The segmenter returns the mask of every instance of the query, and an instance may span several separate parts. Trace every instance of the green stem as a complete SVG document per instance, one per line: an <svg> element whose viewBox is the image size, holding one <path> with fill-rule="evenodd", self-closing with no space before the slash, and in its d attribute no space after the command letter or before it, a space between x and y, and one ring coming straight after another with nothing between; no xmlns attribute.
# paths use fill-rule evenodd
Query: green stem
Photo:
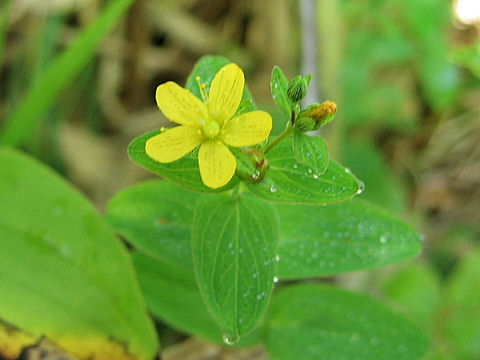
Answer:
<svg viewBox="0 0 480 360"><path fill-rule="evenodd" d="M264 150L262 149L265 155L268 151L269 151L276 145L280 142L286 137L292 133L293 129L292 123L293 122L289 121L286 127L272 142L268 143L266 148Z"/></svg>

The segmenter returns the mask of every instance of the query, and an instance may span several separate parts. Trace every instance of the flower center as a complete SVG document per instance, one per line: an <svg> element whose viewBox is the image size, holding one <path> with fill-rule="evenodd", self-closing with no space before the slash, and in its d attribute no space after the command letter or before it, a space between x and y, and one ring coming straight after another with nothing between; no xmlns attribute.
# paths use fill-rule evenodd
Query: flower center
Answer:
<svg viewBox="0 0 480 360"><path fill-rule="evenodd" d="M202 128L203 132L206 137L212 139L216 137L220 131L220 129L219 124L215 121L208 121Z"/></svg>

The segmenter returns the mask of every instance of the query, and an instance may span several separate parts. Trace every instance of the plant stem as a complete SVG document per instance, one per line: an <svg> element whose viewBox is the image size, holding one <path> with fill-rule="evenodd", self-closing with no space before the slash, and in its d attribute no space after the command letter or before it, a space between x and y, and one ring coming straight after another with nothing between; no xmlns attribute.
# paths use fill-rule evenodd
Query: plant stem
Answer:
<svg viewBox="0 0 480 360"><path fill-rule="evenodd" d="M268 151L269 151L276 145L286 137L291 134L293 130L292 121L289 121L287 124L286 128L271 142L267 144L267 146L263 151L265 155Z"/></svg>

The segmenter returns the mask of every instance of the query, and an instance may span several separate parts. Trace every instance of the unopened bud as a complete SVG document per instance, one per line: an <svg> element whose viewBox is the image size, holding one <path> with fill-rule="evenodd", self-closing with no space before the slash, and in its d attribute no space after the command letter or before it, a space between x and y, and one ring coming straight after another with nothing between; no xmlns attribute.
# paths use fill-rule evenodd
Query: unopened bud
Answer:
<svg viewBox="0 0 480 360"><path fill-rule="evenodd" d="M299 114L299 118L304 117L312 118L315 122L315 126L313 130L315 130L322 126L326 125L334 119L336 115L337 109L337 103L330 101L326 101L320 105L316 104L310 106Z"/></svg>
<svg viewBox="0 0 480 360"><path fill-rule="evenodd" d="M310 81L311 77L310 75L304 76L299 75L290 80L288 84L287 93L288 96L293 103L297 103L304 98L307 92L308 85Z"/></svg>
<svg viewBox="0 0 480 360"><path fill-rule="evenodd" d="M306 132L314 130L316 123L314 119L309 117L299 117L295 122L294 127L295 125L295 128L302 132Z"/></svg>
<svg viewBox="0 0 480 360"><path fill-rule="evenodd" d="M263 179L268 171L269 167L269 163L263 152L258 149L252 148L244 148L241 152L237 157L237 166L236 173L241 179L246 180L252 183L257 183Z"/></svg>

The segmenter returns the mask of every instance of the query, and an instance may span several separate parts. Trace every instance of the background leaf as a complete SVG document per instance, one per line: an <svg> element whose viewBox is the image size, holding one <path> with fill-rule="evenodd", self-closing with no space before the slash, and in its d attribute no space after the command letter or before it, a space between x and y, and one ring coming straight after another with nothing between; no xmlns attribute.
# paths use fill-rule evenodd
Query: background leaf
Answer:
<svg viewBox="0 0 480 360"><path fill-rule="evenodd" d="M452 358L472 360L480 358L480 344L479 340L480 318L479 296L478 292L480 281L480 251L476 250L464 258L448 279L448 283L443 294L442 315L439 319L444 334L448 343Z"/></svg>
<svg viewBox="0 0 480 360"><path fill-rule="evenodd" d="M421 356L428 349L428 341L424 334L407 320L393 313L388 308L365 296L328 286L317 284L301 284L281 289L273 298L265 326L265 342L267 350L277 359L288 360L348 360L352 359L363 360L392 360L412 360Z"/></svg>
<svg viewBox="0 0 480 360"><path fill-rule="evenodd" d="M293 147L295 159L299 162L307 166L313 170L313 173L320 175L324 173L327 169L329 164L329 155L327 146L324 139L319 136L310 136L300 131L294 131L293 140Z"/></svg>
<svg viewBox="0 0 480 360"><path fill-rule="evenodd" d="M360 193L363 189L363 184L348 170L335 161L331 161L325 173L319 175L313 172L311 168L305 165L297 163L292 150L292 140L285 140L276 145L267 155L270 166L268 173L263 180L255 184L245 182L250 191L262 198L275 202L288 203L305 203L321 205L338 202L349 199Z"/></svg>
<svg viewBox="0 0 480 360"><path fill-rule="evenodd" d="M60 178L33 160L12 150L1 148L0 154L0 253L5 254L0 262L0 319L36 337L45 335L80 359L152 359L158 347L155 331L146 311L128 254L89 203ZM8 338L4 338L0 331L0 350Z"/></svg>
<svg viewBox="0 0 480 360"><path fill-rule="evenodd" d="M87 63L92 57L98 44L111 30L122 15L126 12L134 0L118 0L110 2L101 15L88 27L84 29L68 49L63 52L36 80L27 93L23 101L9 117L0 133L0 144L16 146L22 143L32 130L41 117L52 105L66 85Z"/></svg>
<svg viewBox="0 0 480 360"><path fill-rule="evenodd" d="M195 274L200 292L211 315L223 330L227 341L235 341L238 337L249 333L257 326L268 304L273 287L276 267L276 246L278 235L278 222L274 207L246 193L230 196L225 194L205 196L197 204L192 229L192 246Z"/></svg>
<svg viewBox="0 0 480 360"><path fill-rule="evenodd" d="M212 189L205 186L201 179L197 160L196 156L186 156L178 160L171 163L161 163L154 160L145 153L145 142L151 137L161 132L157 130L145 134L134 139L130 144L128 148L128 154L133 161L145 168L160 175L165 178L194 191L203 192L221 192L233 188L238 182L238 178L234 177L227 185L219 189Z"/></svg>
<svg viewBox="0 0 480 360"><path fill-rule="evenodd" d="M352 200L337 204L321 207L302 205L277 205L281 221L280 226L279 254L280 258L278 270L280 278L295 278L323 276L380 266L396 262L417 255L421 250L421 244L419 236L410 226L377 207L365 201Z"/></svg>

